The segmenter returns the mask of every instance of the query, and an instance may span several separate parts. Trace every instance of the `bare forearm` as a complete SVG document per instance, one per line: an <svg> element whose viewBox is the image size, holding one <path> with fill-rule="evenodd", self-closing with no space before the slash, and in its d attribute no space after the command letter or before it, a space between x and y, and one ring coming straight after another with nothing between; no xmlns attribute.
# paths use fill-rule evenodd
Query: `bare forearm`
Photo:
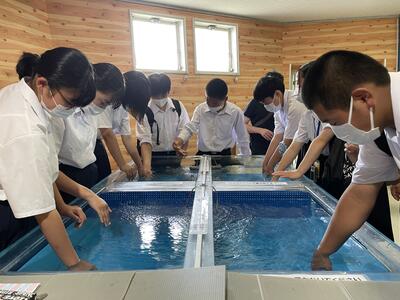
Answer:
<svg viewBox="0 0 400 300"><path fill-rule="evenodd" d="M86 198L91 191L89 189L82 185L76 182L67 176L62 172L60 171L57 179L56 182L58 189L75 197L86 199Z"/></svg>
<svg viewBox="0 0 400 300"><path fill-rule="evenodd" d="M277 148L283 137L283 134L278 134L280 135L274 135L273 139L272 139L270 144L265 155L264 161L264 165L267 165L270 159L274 153Z"/></svg>
<svg viewBox="0 0 400 300"><path fill-rule="evenodd" d="M347 189L339 201L325 234L318 248L319 252L326 255L330 255L339 249L344 242L357 230L359 229L366 220L370 213L375 203L377 196L382 185L378 183L379 184L367 185L363 185L351 184Z"/></svg>
<svg viewBox="0 0 400 300"><path fill-rule="evenodd" d="M141 151L143 162L143 167L146 168L151 169L152 150L152 146L151 145L147 143L143 143L141 146Z"/></svg>
<svg viewBox="0 0 400 300"><path fill-rule="evenodd" d="M259 133L259 129L261 128L253 126L250 124L245 124L246 128L248 132L249 133L254 134L252 133L257 134Z"/></svg>
<svg viewBox="0 0 400 300"><path fill-rule="evenodd" d="M279 163L278 168L277 166L277 171L282 171L286 169L293 161L296 157L300 151L303 144L303 143L298 142L294 141L295 142L292 142L288 149L285 152Z"/></svg>
<svg viewBox="0 0 400 300"><path fill-rule="evenodd" d="M55 209L47 213L38 215L37 214L36 219L43 233L50 245L56 253L62 262L68 267L72 266L78 263L79 259L77 254L74 249L68 236L63 223L59 214Z"/></svg>
<svg viewBox="0 0 400 300"><path fill-rule="evenodd" d="M53 187L54 197L56 205L57 210L59 211L63 210L62 209L65 205L65 203L59 191L56 183L53 183Z"/></svg>
<svg viewBox="0 0 400 300"><path fill-rule="evenodd" d="M142 160L138 152L136 145L136 140L133 139L132 136L128 135L122 135L121 138L126 149L129 154L139 170L143 168L143 166Z"/></svg>
<svg viewBox="0 0 400 300"><path fill-rule="evenodd" d="M126 162L121 153L116 136L113 134L111 129L101 129L102 135L103 138L105 142L110 153L114 159L120 169L121 169L125 166Z"/></svg>
<svg viewBox="0 0 400 300"><path fill-rule="evenodd" d="M311 144L306 154L303 158L297 170L303 174L307 172L313 164L318 158L326 145L324 142L316 139Z"/></svg>

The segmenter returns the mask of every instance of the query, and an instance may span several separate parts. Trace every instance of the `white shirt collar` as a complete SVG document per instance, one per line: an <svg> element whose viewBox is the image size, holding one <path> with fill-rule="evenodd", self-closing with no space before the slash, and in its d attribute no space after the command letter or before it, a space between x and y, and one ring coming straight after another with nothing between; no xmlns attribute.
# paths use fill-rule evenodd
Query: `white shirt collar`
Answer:
<svg viewBox="0 0 400 300"><path fill-rule="evenodd" d="M396 131L400 132L400 72L389 72L390 77L391 81L390 85L391 87L391 99L393 111L394 119L395 123Z"/></svg>
<svg viewBox="0 0 400 300"><path fill-rule="evenodd" d="M26 101L30 104L36 114L43 123L47 126L49 122L46 114L38 98L35 93L32 89L26 82L24 78L23 78L18 82L18 87Z"/></svg>
<svg viewBox="0 0 400 300"><path fill-rule="evenodd" d="M156 103L152 98L149 103L149 107L151 108L153 112L159 112L157 111L164 112L164 110L160 109ZM175 108L171 99L171 98L168 97L168 99L166 107L165 112L170 109L175 109Z"/></svg>

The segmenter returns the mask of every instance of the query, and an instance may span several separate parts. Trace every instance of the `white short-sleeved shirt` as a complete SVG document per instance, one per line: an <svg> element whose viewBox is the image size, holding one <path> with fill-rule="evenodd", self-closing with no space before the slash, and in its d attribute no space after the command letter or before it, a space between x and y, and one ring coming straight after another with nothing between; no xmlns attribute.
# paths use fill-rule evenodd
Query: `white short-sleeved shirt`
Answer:
<svg viewBox="0 0 400 300"><path fill-rule="evenodd" d="M108 106L103 113L97 116L98 128L112 128L114 134L119 135L131 135L131 130L129 114L122 105L116 109L113 109L112 106Z"/></svg>
<svg viewBox="0 0 400 300"><path fill-rule="evenodd" d="M322 131L329 124L325 123L322 123L315 115L311 110L306 110L302 115L299 124L298 129L295 134L293 140L300 143L306 143L315 139ZM329 155L329 148L327 145L322 152L323 155Z"/></svg>
<svg viewBox="0 0 400 300"><path fill-rule="evenodd" d="M353 175L352 182L356 183L365 184L375 183L389 181L393 181L399 178L400 160L400 73L389 73L391 80L391 91L392 105L395 123L395 128L384 128L385 135L393 157L389 156L378 148L374 142L360 147L359 157Z"/></svg>
<svg viewBox="0 0 400 300"><path fill-rule="evenodd" d="M190 120L187 111L181 101L180 103L181 111L181 115L179 116L171 99L169 97L165 111L160 109L153 100L150 100L149 107L153 113L155 122L151 131L150 125L146 115L144 118L142 124L137 123L136 126L137 139L140 141L140 145L147 143L151 145L153 152L174 151L172 144L179 133ZM157 124L159 131L159 144L157 144Z"/></svg>
<svg viewBox="0 0 400 300"><path fill-rule="evenodd" d="M57 118L54 117L50 119L55 139L55 143L58 148L58 157L60 163L82 169L96 161L96 158L94 152L97 136L97 115L92 115L89 111L84 108L76 108L75 112L72 115L65 119Z"/></svg>
<svg viewBox="0 0 400 300"><path fill-rule="evenodd" d="M46 113L41 106L35 93L27 84L24 79L17 83L7 86L0 90L0 186L1 193L0 200L7 200L16 218L23 218L48 212L55 209L53 185L58 175L58 161Z"/></svg>
<svg viewBox="0 0 400 300"><path fill-rule="evenodd" d="M184 142L188 141L192 134L197 133L198 135L198 140L197 145L199 150L205 152L220 152L225 149L231 148L235 145L236 141L241 155L250 155L251 153L249 145L250 142L248 133L244 123L244 116L242 110L237 106L230 102L226 102L225 108L221 111L217 113L210 111L206 101L196 107L191 121L186 125L180 133L179 136Z"/></svg>
<svg viewBox="0 0 400 300"><path fill-rule="evenodd" d="M302 115L306 110L305 106L297 100L297 94L296 96L292 90L286 90L284 96L284 103L282 107L279 111L274 114L275 125L274 134L284 134L284 139L293 139L298 128L300 120Z"/></svg>

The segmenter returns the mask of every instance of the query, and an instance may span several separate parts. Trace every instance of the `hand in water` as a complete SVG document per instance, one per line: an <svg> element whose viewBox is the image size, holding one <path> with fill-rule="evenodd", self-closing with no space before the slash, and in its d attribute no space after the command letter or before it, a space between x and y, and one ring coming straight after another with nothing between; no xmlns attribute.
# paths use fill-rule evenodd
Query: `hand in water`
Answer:
<svg viewBox="0 0 400 300"><path fill-rule="evenodd" d="M292 171L277 171L272 173L274 179L274 177L275 177L279 179L280 177L284 178L288 178L292 180L294 180L299 179L302 175L298 170L294 170Z"/></svg>
<svg viewBox="0 0 400 300"><path fill-rule="evenodd" d="M143 176L147 179L151 179L153 177L153 173L151 169L147 168L144 168L143 171Z"/></svg>
<svg viewBox="0 0 400 300"><path fill-rule="evenodd" d="M121 169L126 175L129 180L133 180L135 177L137 173L137 169L136 166L132 166L128 164L125 164Z"/></svg>
<svg viewBox="0 0 400 300"><path fill-rule="evenodd" d="M68 271L90 271L97 270L96 266L86 261L82 260L81 259L78 263L72 266L68 267Z"/></svg>
<svg viewBox="0 0 400 300"><path fill-rule="evenodd" d="M319 270L331 271L332 269L332 265L328 255L320 253L318 250L316 250L313 255L312 261L311 264L311 269L314 271L321 271Z"/></svg>

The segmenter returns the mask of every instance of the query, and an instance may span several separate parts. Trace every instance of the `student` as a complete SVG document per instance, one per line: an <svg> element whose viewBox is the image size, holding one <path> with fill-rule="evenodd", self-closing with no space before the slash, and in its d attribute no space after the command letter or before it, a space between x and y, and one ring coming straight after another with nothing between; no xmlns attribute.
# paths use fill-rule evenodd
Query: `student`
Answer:
<svg viewBox="0 0 400 300"><path fill-rule="evenodd" d="M172 145L178 134L190 120L187 112L182 102L178 100L172 99L169 96L171 88L171 79L165 74L158 74L157 73L149 75L149 80L151 88L151 99L142 125L137 123L136 131L139 143L139 147L143 161L144 172L147 178L152 175L152 166L155 162L153 158L159 156L177 156ZM187 143L182 148L187 149Z"/></svg>
<svg viewBox="0 0 400 300"><path fill-rule="evenodd" d="M74 181L88 188L90 188L98 182L98 171L96 163L96 157L94 153L97 134L97 117L108 105L118 105L125 92L125 87L123 75L114 65L106 63L94 64L96 91L96 95L92 103L83 108L75 109L71 116L65 119L57 118L50 118L54 132L60 165L59 166L61 172ZM121 166L128 176L132 177L135 171L132 166ZM76 197L68 193L61 193L66 202L69 202ZM56 182L60 186L64 177Z"/></svg>
<svg viewBox="0 0 400 300"><path fill-rule="evenodd" d="M130 113L137 123L142 123L150 98L150 84L146 76L142 72L134 71L130 71L123 74L125 82L125 93L121 99L121 106L112 112L113 117L112 126L114 129L121 126L118 132L128 132L128 120L126 114L126 112ZM142 161L136 148L136 140L132 139L131 135L124 135L123 133L122 138L123 142L129 154L130 154L138 169L140 176L144 176L143 173ZM99 126L103 136L104 136L104 129L109 129L110 116L105 110L104 115L99 117ZM107 142L107 137L106 138L106 143L110 150L110 143ZM116 144L115 134L113 138ZM107 136L109 132L105 131ZM113 156L115 158L112 151L110 151Z"/></svg>
<svg viewBox="0 0 400 300"><path fill-rule="evenodd" d="M400 156L400 126L399 122L400 118L399 108L400 98L400 73L388 73L387 69L369 56L356 52L339 50L326 53L318 58L310 69L304 83L302 95L305 105L316 113L321 121L331 123L333 131L337 137L348 142L360 145L360 151L351 183L341 198L325 234L313 257L312 266L313 270L322 269L330 270L332 267L329 256L340 248L350 235L356 231L364 222L375 203L378 194L384 183L394 181L399 178ZM381 131L385 133L393 158L379 150L374 141L381 135Z"/></svg>
<svg viewBox="0 0 400 300"><path fill-rule="evenodd" d="M249 103L244 112L244 121L248 132L250 136L250 146L252 155L265 155L266 152L270 144L270 142L273 136L274 127L274 113L267 111L262 103L253 98ZM258 94L258 91L254 90L252 94ZM260 88L260 85L255 88Z"/></svg>
<svg viewBox="0 0 400 300"><path fill-rule="evenodd" d="M31 77L33 73L34 72L33 67L35 63L40 57L39 55L31 53L23 52L23 53L20 57L16 66L16 73L18 74L19 80L20 80L25 77Z"/></svg>
<svg viewBox="0 0 400 300"><path fill-rule="evenodd" d="M358 153L359 149L357 145L352 144L348 144L336 138L335 137L330 127L326 127L317 138L313 140L303 160L297 169L290 171L277 171L273 173L275 178L283 177L293 179L298 179L306 173L327 145L331 143L330 153L325 162L325 167L321 177L319 183L326 191L336 198L339 199L347 188L351 183L354 166L358 158ZM379 192L377 199L371 212L368 217L367 221L382 233L389 239L394 240L391 222L389 202L386 186L384 184ZM384 134L376 140L377 145L383 149L377 151L377 155L385 155L384 147L388 148Z"/></svg>
<svg viewBox="0 0 400 300"><path fill-rule="evenodd" d="M20 219L30 217L35 218L47 240L61 260L69 270L90 270L95 269L94 265L79 259L69 239L59 213L56 209L59 203L58 191L54 183L58 173L57 157L46 112L52 116L61 117L67 117L72 113L75 107L84 106L91 102L95 95L95 88L93 80L93 69L86 57L80 51L70 48L57 48L44 52L34 63L32 78L24 78L17 83L9 85L0 91L0 162L0 185L2 189L0 205L0 231L1 249L13 242L19 233Z"/></svg>
<svg viewBox="0 0 400 300"><path fill-rule="evenodd" d="M125 148L137 167L139 176L144 176L143 165L140 156L136 147L136 140L132 137L129 114L122 105L116 108L109 106L105 110L98 118L98 127L100 131L100 137L102 138L117 164L118 165L124 165L125 161L122 155L116 136L120 135ZM95 150L96 159L96 163L98 167L99 181L111 174L111 167L107 153L104 148L103 143L98 137Z"/></svg>
<svg viewBox="0 0 400 300"><path fill-rule="evenodd" d="M104 63L95 65L96 77L96 85L100 91L108 91L108 94L114 94L112 105L107 105L101 113L96 116L96 123L99 130L96 141L94 153L96 160L96 164L98 172L97 182L111 174L111 169L107 153L103 144L102 137L109 151L121 171L125 172L128 178L131 179L136 175L136 168L141 169L141 160L134 154L138 151L132 151L131 146L130 134L129 113L121 106L121 100L125 93L125 80L123 75L116 67L111 64ZM120 129L124 129L123 136L123 140L124 144L133 156L134 161L136 165L132 166L126 162L122 154L115 136L112 130L112 123Z"/></svg>
<svg viewBox="0 0 400 300"><path fill-rule="evenodd" d="M300 164L311 142L319 136L326 124L322 124L320 120L315 115L311 110L305 110L302 115L296 132L292 142L284 154L276 168L276 171L283 171L288 167L297 156L297 167ZM327 145L320 153L319 157L313 162L316 166L312 169L314 170L311 175L307 170L306 176L310 177L320 185L322 184L321 179L324 169L324 164L329 153L329 145ZM298 73L298 92L295 98L301 103L303 103L301 95L302 84L305 77L312 62L300 66ZM271 181L276 181L278 177L273 176Z"/></svg>
<svg viewBox="0 0 400 300"><path fill-rule="evenodd" d="M265 109L271 112L274 112L274 117L275 125L274 134L264 158L263 167L263 172L268 175L272 174L274 166L280 159L283 154L291 143L296 132L302 113L306 110L303 104L296 100L293 91L285 91L285 88L282 75L277 72L269 72L258 81L254 93L254 98L258 101L264 104Z"/></svg>
<svg viewBox="0 0 400 300"><path fill-rule="evenodd" d="M232 103L227 101L228 88L225 82L220 79L213 79L206 85L206 101L195 108L191 122L186 125L179 134L174 143L174 149L185 156L186 152L182 148L194 133L197 133L198 137L197 143L198 147L197 155L232 155L231 149L235 144L234 132L236 134L238 147L240 154L245 155L250 155L251 153L249 146L249 137L244 124L244 118L242 110Z"/></svg>

